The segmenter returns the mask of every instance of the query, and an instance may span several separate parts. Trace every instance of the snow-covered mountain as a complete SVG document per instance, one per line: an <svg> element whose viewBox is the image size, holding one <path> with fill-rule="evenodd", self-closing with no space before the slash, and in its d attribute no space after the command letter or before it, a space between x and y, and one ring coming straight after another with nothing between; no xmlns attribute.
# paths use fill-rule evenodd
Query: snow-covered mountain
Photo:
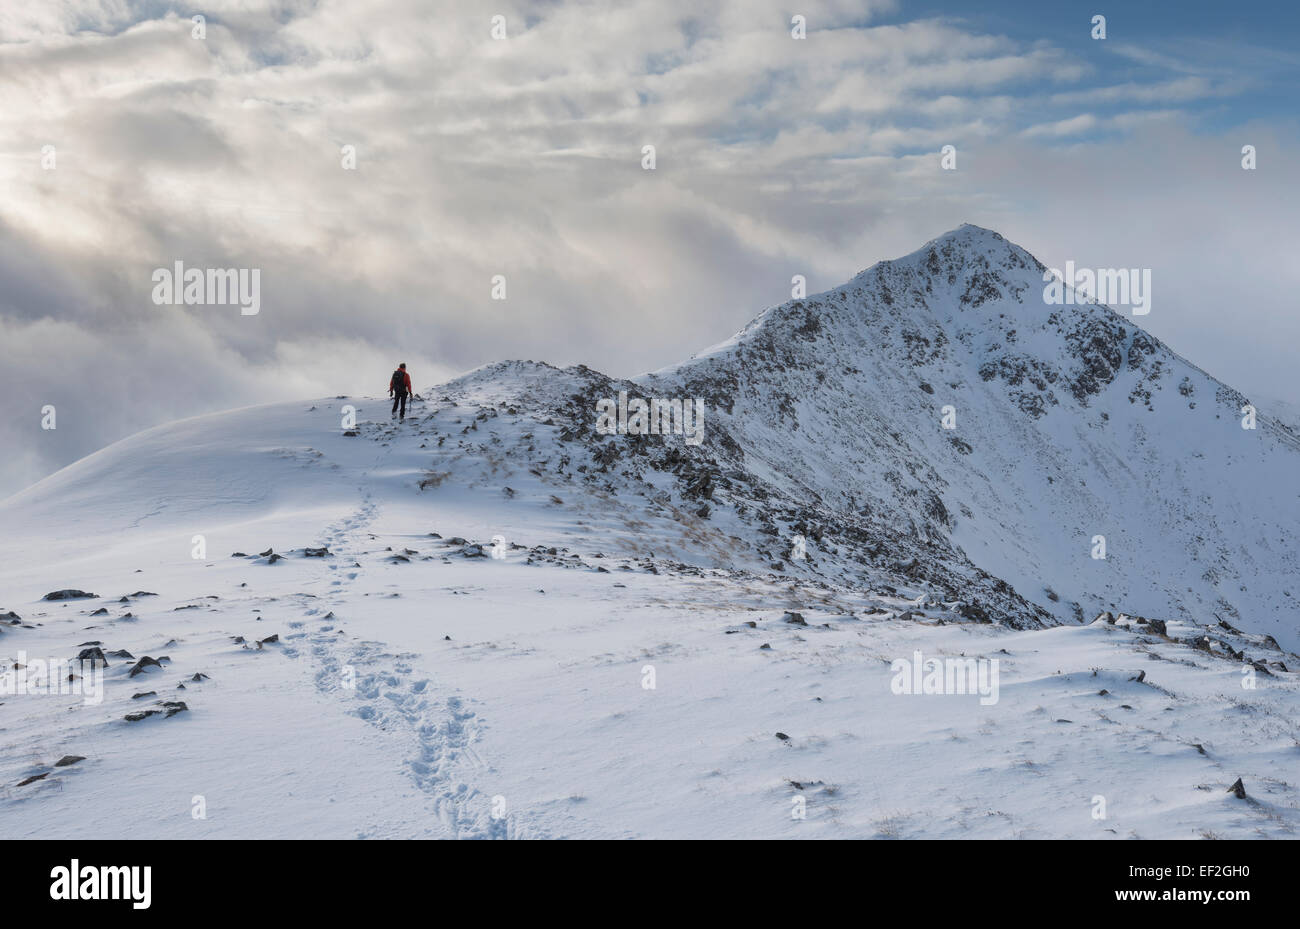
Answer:
<svg viewBox="0 0 1300 929"><path fill-rule="evenodd" d="M560 427L561 451L515 448L549 476L622 495L637 491L663 518L692 525L695 534L674 552L702 566L777 570L858 585L921 584L970 612L1028 626L1050 621L1089 621L1104 609L1195 621L1220 618L1300 648L1300 566L1293 528L1300 524L1300 436L1262 410L1254 430L1240 428L1246 397L1182 359L1123 315L1101 305L1046 306L1042 264L994 232L966 224L897 261L880 262L837 289L764 312L734 339L691 360L626 383L581 368L564 372L519 363L491 366L450 385L439 395L477 403L506 402L523 418L543 410ZM703 398L708 419L703 444L695 450L676 437L600 436L595 429L595 403L622 390L632 397ZM808 560L789 559L791 536L806 537ZM430 467L454 473L454 452L444 452ZM1092 557L1098 535L1105 537L1105 558ZM943 428L944 407L950 407L956 428Z"/></svg>
<svg viewBox="0 0 1300 929"><path fill-rule="evenodd" d="M1217 615L1300 647L1300 565L1294 528L1300 524L1300 436L1262 410L1255 430L1240 427L1246 397L1187 362L1122 314L1100 305L1045 306L1043 264L994 232L966 224L896 261L880 262L838 289L769 310L726 345L645 379L651 391L705 396L749 467L840 517L861 512L868 527L888 527L926 541L939 553L952 548L1060 620L1092 619L1101 608L1191 619ZM1091 557L1096 534L1106 537L1106 559ZM941 428L943 406L953 406L956 429Z"/></svg>
<svg viewBox="0 0 1300 929"><path fill-rule="evenodd" d="M0 819L9 834L551 836L640 835L1116 835L1291 834L1300 818L1294 768L1300 632L1294 529L1300 515L1300 438L1261 409L1256 430L1240 428L1243 398L1106 306L1045 306L1042 265L995 233L964 225L903 258L874 265L840 288L767 310L733 339L681 364L632 380L518 360L488 366L429 391L395 424L383 399L347 398L272 405L171 423L115 444L0 503L0 656L8 667L99 650L108 665L102 702L27 693L0 697ZM1002 694L992 706L950 695L914 701L891 691L891 664L918 651L1001 662ZM606 434L598 410L622 397L703 400L702 436ZM1095 816L1095 796L1111 797L1112 819ZM1250 800L1223 793L1240 776Z"/></svg>

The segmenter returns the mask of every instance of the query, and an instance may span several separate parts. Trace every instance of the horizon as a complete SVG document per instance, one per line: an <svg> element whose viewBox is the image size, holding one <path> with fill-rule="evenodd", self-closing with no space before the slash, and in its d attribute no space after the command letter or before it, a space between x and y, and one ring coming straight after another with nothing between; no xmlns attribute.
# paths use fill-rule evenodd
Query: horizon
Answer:
<svg viewBox="0 0 1300 929"><path fill-rule="evenodd" d="M889 264L917 254L930 244L949 238L967 227L993 235L1034 257L1031 253L997 231L974 223L964 222L928 239L917 248L893 258L882 258L868 265L848 279L817 293L808 293L805 298L793 299L764 308L727 338L696 350L682 358L656 369L639 372L620 379L632 381L647 378L698 358L705 357L719 346L725 345L743 334L748 327L759 322L771 311L787 304L815 298L842 288L880 264ZM102 449L127 441L141 433L194 419L219 416L240 411L289 403L318 402L342 398L353 399L354 395L321 394L279 398L271 401L257 402L202 412L155 424L107 443ZM580 367L582 363L560 366L543 359L515 358L502 358L478 365L416 389L416 395L428 393L494 367L517 364L542 366L568 373ZM1287 403L1275 397L1259 396L1262 403L1261 412L1286 420L1288 414L1300 412L1300 408L1269 409L1274 403ZM82 459L78 459L26 485L0 495L0 501L16 496ZM1222 380L1191 358L1187 358L1152 333L1154 338L1186 361L1227 386L1235 386ZM1102 306L1138 328L1142 328L1142 319L1134 318L1103 302ZM379 394L355 395L369 399L381 399ZM588 367L607 376L619 378L605 371Z"/></svg>

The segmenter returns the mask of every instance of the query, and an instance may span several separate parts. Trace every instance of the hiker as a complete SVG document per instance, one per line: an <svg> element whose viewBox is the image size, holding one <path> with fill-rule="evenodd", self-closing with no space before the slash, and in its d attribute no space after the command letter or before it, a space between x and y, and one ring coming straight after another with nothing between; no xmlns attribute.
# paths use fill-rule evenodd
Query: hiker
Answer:
<svg viewBox="0 0 1300 929"><path fill-rule="evenodd" d="M398 368L390 378L389 393L394 399L392 410L392 416L398 416L400 407L400 418L404 420L406 410L407 396L413 392L410 376L406 371L406 363L400 363Z"/></svg>

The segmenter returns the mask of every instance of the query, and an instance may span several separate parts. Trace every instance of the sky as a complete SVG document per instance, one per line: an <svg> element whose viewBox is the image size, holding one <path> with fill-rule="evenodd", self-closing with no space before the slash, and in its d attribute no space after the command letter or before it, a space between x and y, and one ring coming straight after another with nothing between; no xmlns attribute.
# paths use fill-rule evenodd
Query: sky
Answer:
<svg viewBox="0 0 1300 929"><path fill-rule="evenodd" d="M835 287L878 260L900 256L966 221L997 230L1051 266L1152 269L1152 308L1141 324L1197 365L1250 395L1300 403L1297 224L1300 213L1300 3L910 2L906 0L628 0L621 2L225 1L186 6L125 0L68 0L62 3L0 2L0 397L0 495L11 493L118 439L177 418L276 400L384 394L392 367L405 360L417 390L494 360L524 358L630 376L665 366L728 337L765 308L789 300L792 275L805 275L810 293ZM155 270L184 267L258 269L261 307L156 304ZM1242 146L1255 146L1256 169L1242 169ZM956 169L942 169L943 146L956 149ZM492 299L495 277L505 278L505 300ZM1105 15L1105 38L1093 38L1095 15Z"/></svg>

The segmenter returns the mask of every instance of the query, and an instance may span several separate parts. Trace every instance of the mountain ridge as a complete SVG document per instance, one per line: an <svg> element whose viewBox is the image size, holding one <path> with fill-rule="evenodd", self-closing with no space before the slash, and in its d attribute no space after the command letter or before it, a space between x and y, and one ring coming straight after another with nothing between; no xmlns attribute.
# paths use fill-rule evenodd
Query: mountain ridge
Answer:
<svg viewBox="0 0 1300 929"><path fill-rule="evenodd" d="M437 496L431 481L476 491L500 474L525 498L519 477L527 476L538 499L600 498L604 519L648 534L648 546L623 532L592 531L592 548L649 552L695 570L721 569L914 595L950 604L953 620L998 621L1021 627L1087 621L1104 609L1208 623L1214 615L1297 647L1295 600L1286 579L1298 573L1289 527L1300 519L1296 436L1263 414L1254 433L1236 426L1243 395L1182 358L1131 320L1098 303L1056 308L1042 302L1042 262L993 231L967 223L898 258L875 263L838 287L767 309L730 339L675 365L625 380L587 368L516 360L487 364L426 392L401 434L380 421L359 421L357 437L403 446L403 465L393 476L412 491ZM596 404L624 391L633 396L705 400L704 442L694 449L675 436L601 435L596 428ZM189 420L184 441L202 444L202 423ZM1098 535L1106 538L1106 558L1092 558ZM804 557L793 557L796 536L805 540ZM944 428L945 409L953 412L955 428ZM143 434L166 443L167 429Z"/></svg>

